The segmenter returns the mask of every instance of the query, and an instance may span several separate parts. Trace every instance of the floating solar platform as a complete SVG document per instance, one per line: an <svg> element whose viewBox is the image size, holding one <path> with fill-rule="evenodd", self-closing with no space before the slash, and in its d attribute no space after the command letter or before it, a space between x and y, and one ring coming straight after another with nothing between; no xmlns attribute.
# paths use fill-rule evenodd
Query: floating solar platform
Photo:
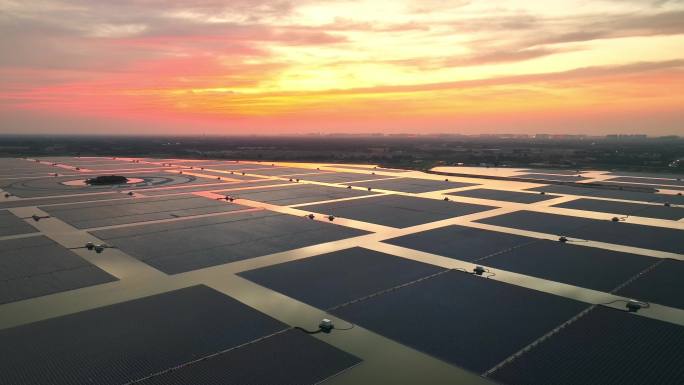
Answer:
<svg viewBox="0 0 684 385"><path fill-rule="evenodd" d="M675 229L618 222L612 222L609 218L601 220L526 211L520 211L512 213L483 219L476 221L482 223L544 233L562 235L577 238L663 251L684 254L684 231Z"/></svg>
<svg viewBox="0 0 684 385"><path fill-rule="evenodd" d="M296 330L291 330L276 334L263 340L243 346L211 358L164 373L139 382L142 385L187 385L264 384L286 384L309 385L318 384L360 363L360 359Z"/></svg>
<svg viewBox="0 0 684 385"><path fill-rule="evenodd" d="M583 198L555 205L553 206L556 207L599 212L613 213L617 214L651 218L671 220L678 220L684 217L684 208L676 207L667 207L663 205L654 205L613 201L589 199Z"/></svg>
<svg viewBox="0 0 684 385"><path fill-rule="evenodd" d="M231 194L239 198L274 204L283 206L324 201L358 197L371 195L375 195L376 193L351 189L310 184L294 184L287 182L284 186L271 187L260 189L253 189L241 191L236 191ZM230 190L216 192L219 193L229 193Z"/></svg>
<svg viewBox="0 0 684 385"><path fill-rule="evenodd" d="M303 175L297 177L303 180L326 183L350 183L356 181L362 181L392 178L385 175L381 175L369 173L356 173L336 172L334 173Z"/></svg>
<svg viewBox="0 0 684 385"><path fill-rule="evenodd" d="M373 223L387 226L403 228L412 226L493 209L494 207L489 206L460 203L406 196L392 195L381 196L341 202L336 202L300 207L300 209Z"/></svg>
<svg viewBox="0 0 684 385"><path fill-rule="evenodd" d="M676 260L663 260L660 264L619 290L617 294L623 296L677 308L684 309L684 278L684 262Z"/></svg>
<svg viewBox="0 0 684 385"><path fill-rule="evenodd" d="M443 190L465 187L473 186L477 185L472 183L454 182L427 179L409 178L399 178L397 179L392 179L362 182L354 185L364 187L410 193L420 193Z"/></svg>
<svg viewBox="0 0 684 385"><path fill-rule="evenodd" d="M484 372L587 307L584 303L456 271L452 271L392 291L344 306L332 311L335 315L382 335L451 363L479 373Z"/></svg>
<svg viewBox="0 0 684 385"><path fill-rule="evenodd" d="M93 235L118 247L128 254L168 274L174 274L289 250L366 234L362 231L294 216L263 211L228 214L220 216L191 219L175 222L142 225L117 229L94 231Z"/></svg>
<svg viewBox="0 0 684 385"><path fill-rule="evenodd" d="M529 204L543 201L560 197L556 195L544 195L537 193L527 193L512 191L488 189L481 188L483 189L475 189L449 193L449 195L474 198L510 202Z"/></svg>
<svg viewBox="0 0 684 385"><path fill-rule="evenodd" d="M0 304L22 300L99 284L115 281L115 278L48 238L43 236L0 241Z"/></svg>
<svg viewBox="0 0 684 385"><path fill-rule="evenodd" d="M35 228L13 214L7 211L0 211L0 237L5 236L16 235L20 234L33 233L39 231L35 229Z"/></svg>
<svg viewBox="0 0 684 385"><path fill-rule="evenodd" d="M462 226L452 225L422 232L415 233L383 241L383 242L399 246L439 255L465 261L473 261L497 253L532 242L538 241L537 239L517 235L485 230Z"/></svg>
<svg viewBox="0 0 684 385"><path fill-rule="evenodd" d="M645 384L676 385L684 383L684 328L677 325L634 315L627 312L605 307L597 307L587 314L493 373L490 377L505 384L548 385L604 384L621 385L641 385Z"/></svg>
<svg viewBox="0 0 684 385"><path fill-rule="evenodd" d="M662 203L669 202L676 204L684 204L684 196L680 196L668 194L662 194L643 192L629 191L614 189L590 187L582 187L558 185L549 185L530 189L527 191L543 191L547 193L564 194L582 196L608 198L634 201Z"/></svg>
<svg viewBox="0 0 684 385"><path fill-rule="evenodd" d="M468 185L403 170L354 167L338 172L311 164L306 167L210 160L148 159L155 164L108 158L50 157L45 164L19 159L0 159L0 188L19 196L0 199L0 305L0 383L15 384L241 384L317 384L362 362L348 352L363 351L370 364L384 365L386 357L405 357L402 367L408 375L425 374L424 366L440 360L456 366L424 377L430 383L458 382L459 370L473 371L506 385L539 384L681 384L682 331L676 311L684 308L683 262L595 248L591 243L572 243L584 239L684 254L683 232L672 221L681 220L684 195L629 191L629 184L683 187L677 176L620 173L599 189L593 184L551 182L556 180L581 181L576 170L532 169L507 173L546 179L527 191L507 190L505 182L484 177ZM503 227L498 232L460 225L421 226L422 232L403 230L399 238L377 226L378 237L344 240L369 233L340 224L345 221L309 220L303 213L321 214L399 228L459 217L504 206L529 209L479 220ZM278 306L259 306L263 313L203 285L160 294L168 288L220 283L220 269L196 270L287 251L287 258L259 259L258 268L238 273L245 280L231 291L261 284L261 289L242 297L247 305L266 304L278 297ZM275 320L290 317L304 302L357 325L355 331L314 337ZM51 239L83 239L84 231L119 249L120 259L90 253L97 266ZM647 302L655 308L631 314L578 301L595 290ZM482 265L500 275L489 278L418 261L421 251ZM204 197L195 192L212 192L280 206L298 205L303 215L292 215ZM471 190L446 193L454 197L472 197L500 201L487 206L416 197L411 194L467 187ZM579 209L582 217L532 212L536 208L508 203L533 204L564 195L584 197L544 210L563 212L559 208ZM121 186L88 186L71 183L110 173L144 180ZM415 260L363 248L369 238L415 250ZM389 382L385 372L374 372L371 365L334 381L373 383ZM31 207L37 207L56 218L36 226L1 209L22 208L21 217L32 214ZM363 335L370 332L404 345L380 352L368 348ZM511 234L512 228L568 236L572 242L564 243ZM670 228L611 221L611 217L629 214L658 219L648 223L669 223ZM522 274L526 287L501 282L502 270ZM148 297L110 305L112 289L118 294ZM118 281L100 266L145 278ZM574 284L573 290L550 293L554 283ZM54 317L50 315L70 313L77 301L90 310ZM331 337L348 348L346 353L326 343ZM74 225L73 232L59 225L62 221ZM296 249L310 246L305 257ZM658 311L658 305L672 307L671 311ZM126 255L144 262L132 264ZM590 219L602 212L606 219ZM414 359L415 350L427 353ZM150 275L149 266L161 271ZM568 320L571 324L555 333Z"/></svg>
<svg viewBox="0 0 684 385"><path fill-rule="evenodd" d="M127 200L118 200L106 202L81 203L40 208L53 216L58 218L77 228L82 229L175 218L214 213L234 211L247 208L246 207L210 199L205 197L180 195L180 196L145 198L134 198Z"/></svg>
<svg viewBox="0 0 684 385"><path fill-rule="evenodd" d="M601 291L609 292L616 288L649 267L656 263L659 259L637 255L544 240L539 241L484 259L481 264L494 268L514 272Z"/></svg>
<svg viewBox="0 0 684 385"><path fill-rule="evenodd" d="M151 375L255 340L286 329L286 325L206 286L196 286L188 288L25 325L0 331L0 352L3 358L0 364L3 382L14 384L91 384L95 378L97 383L122 384L141 379ZM297 355L289 349L307 348L305 355L322 353L319 375L329 375L357 363L358 359L329 348L323 348L316 342L303 342L299 336L287 335L269 343L260 342L245 350L237 349L231 351L228 357L217 356L213 360L223 360L232 356L248 365L241 369L243 375L247 372L257 376L264 362L244 360L259 354L267 357L276 353ZM294 378L308 374L294 372ZM188 366L185 373L195 372Z"/></svg>
<svg viewBox="0 0 684 385"><path fill-rule="evenodd" d="M326 309L442 271L443 268L390 255L362 248L353 248L308 258L284 263L239 273L242 277L264 286L321 309Z"/></svg>
<svg viewBox="0 0 684 385"><path fill-rule="evenodd" d="M588 180L589 178L582 177L574 175L559 175L553 174L531 173L526 174L515 175L517 178L532 179L568 182L575 182L579 181Z"/></svg>

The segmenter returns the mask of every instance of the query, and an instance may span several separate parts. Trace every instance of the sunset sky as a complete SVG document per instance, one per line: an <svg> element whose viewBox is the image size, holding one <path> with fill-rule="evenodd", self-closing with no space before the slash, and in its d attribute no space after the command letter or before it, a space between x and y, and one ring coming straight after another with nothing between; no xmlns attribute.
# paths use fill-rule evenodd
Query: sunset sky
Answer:
<svg viewBox="0 0 684 385"><path fill-rule="evenodd" d="M635 133L684 135L684 1L618 0L513 1L497 0L119 0L0 0L0 133L272 134L321 132L484 133Z"/></svg>

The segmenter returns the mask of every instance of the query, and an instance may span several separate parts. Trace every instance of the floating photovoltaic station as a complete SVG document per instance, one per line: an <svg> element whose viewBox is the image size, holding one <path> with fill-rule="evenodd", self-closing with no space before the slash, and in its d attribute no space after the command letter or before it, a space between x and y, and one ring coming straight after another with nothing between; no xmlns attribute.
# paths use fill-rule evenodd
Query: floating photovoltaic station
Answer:
<svg viewBox="0 0 684 385"><path fill-rule="evenodd" d="M49 157L34 159L0 159L0 357L0 384L357 384L361 383L576 384L684 384L684 266L684 184L678 175L543 169L439 168L430 173L362 165L285 163L192 159ZM100 176L113 183L91 184L83 182Z"/></svg>

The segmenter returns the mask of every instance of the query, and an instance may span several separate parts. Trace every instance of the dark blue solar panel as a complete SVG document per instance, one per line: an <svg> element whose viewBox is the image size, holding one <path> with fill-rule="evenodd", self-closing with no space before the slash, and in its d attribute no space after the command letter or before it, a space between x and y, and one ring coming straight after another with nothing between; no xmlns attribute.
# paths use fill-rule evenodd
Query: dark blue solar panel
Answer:
<svg viewBox="0 0 684 385"><path fill-rule="evenodd" d="M290 205L340 199L357 197L376 194L372 192L337 187L325 186L310 184L296 184L288 183L287 185L260 189L240 190L230 193L232 195L238 198L246 199L278 205Z"/></svg>
<svg viewBox="0 0 684 385"><path fill-rule="evenodd" d="M527 174L522 174L515 176L519 178L532 179L537 179L555 181L560 181L573 182L586 180L590 178L580 177L576 175L560 175L554 174L532 173Z"/></svg>
<svg viewBox="0 0 684 385"><path fill-rule="evenodd" d="M512 362L493 373L492 378L507 384L546 385L550 384L559 385L593 384L610 385L643 385L647 384L670 385L680 385L684 383L684 327L643 317L615 309L598 307Z"/></svg>
<svg viewBox="0 0 684 385"><path fill-rule="evenodd" d="M628 182L649 184L658 185L658 184L663 185L684 186L684 182L682 179L684 176L680 175L676 178L659 178L637 177L618 177L609 179L609 181L624 182Z"/></svg>
<svg viewBox="0 0 684 385"><path fill-rule="evenodd" d="M60 197L48 198L27 199L17 200L11 200L0 202L0 209L30 206L37 206L57 204L71 203L87 201L118 199L123 199L130 198L127 195L119 193L106 193L104 194Z"/></svg>
<svg viewBox="0 0 684 385"><path fill-rule="evenodd" d="M363 173L341 172L336 172L332 173L325 173L317 174L299 175L295 177L303 180L314 181L326 183L346 183L356 181L383 179L389 178L388 176L382 175L372 174L372 172Z"/></svg>
<svg viewBox="0 0 684 385"><path fill-rule="evenodd" d="M348 201L320 204L300 207L301 209L326 214L395 227L408 227L492 209L494 207L488 206L460 203L406 196L389 195Z"/></svg>
<svg viewBox="0 0 684 385"><path fill-rule="evenodd" d="M600 184L622 187L637 188L642 189L646 188L647 189L654 189L659 191L662 190L684 190L684 186L671 185L649 184L633 183L619 182L615 182L611 181L601 181Z"/></svg>
<svg viewBox="0 0 684 385"><path fill-rule="evenodd" d="M620 222L612 222L609 217L605 220L600 220L527 211L521 211L484 219L477 221L483 223L526 230L545 233L554 234L603 242L677 253L684 253L684 231L676 229L642 225Z"/></svg>
<svg viewBox="0 0 684 385"><path fill-rule="evenodd" d="M684 208L674 207L667 207L663 205L653 205L634 203L601 200L585 199L578 199L576 200L555 205L555 207L611 213L661 219L676 220L684 218Z"/></svg>
<svg viewBox="0 0 684 385"><path fill-rule="evenodd" d="M370 187L374 189L380 189L411 193L419 193L472 186L476 185L472 183L453 182L449 181L431 180L412 178L400 178L398 179L393 179L363 182L356 184L354 184L362 187Z"/></svg>
<svg viewBox="0 0 684 385"><path fill-rule="evenodd" d="M538 193L526 193L513 191L509 191L489 189L474 189L472 190L468 190L457 192L449 193L449 195L468 197L481 199L485 199L521 203L533 203L551 199L558 198L558 195L542 195Z"/></svg>
<svg viewBox="0 0 684 385"><path fill-rule="evenodd" d="M80 229L99 227L140 222L168 219L213 213L233 211L248 208L243 206L233 205L203 197L188 195L165 197L143 198L125 200L118 200L107 202L84 203L45 207L41 209L56 217Z"/></svg>
<svg viewBox="0 0 684 385"><path fill-rule="evenodd" d="M678 308L684 309L684 262L677 260L665 260L653 269L617 292L619 295Z"/></svg>
<svg viewBox="0 0 684 385"><path fill-rule="evenodd" d="M114 281L117 279L96 266L92 265L71 251L43 236L0 241L0 304L51 294Z"/></svg>
<svg viewBox="0 0 684 385"><path fill-rule="evenodd" d="M510 234L453 225L422 232L410 234L401 237L385 240L386 243L440 255L460 260L471 261L534 241L537 239Z"/></svg>
<svg viewBox="0 0 684 385"><path fill-rule="evenodd" d="M233 299L205 286L195 286L184 289L38 322L0 331L0 370L2 382L8 384L90 384L94 382L104 384L122 384L253 340L286 328L287 326ZM253 370L259 370L256 362Z"/></svg>
<svg viewBox="0 0 684 385"><path fill-rule="evenodd" d="M451 363L482 373L587 307L587 304L460 272L454 271L337 309L333 313L351 322Z"/></svg>
<svg viewBox="0 0 684 385"><path fill-rule="evenodd" d="M240 273L239 275L274 290L322 309L326 309L361 297L430 275L443 270L443 268L361 248L353 248L309 258L285 263Z"/></svg>
<svg viewBox="0 0 684 385"><path fill-rule="evenodd" d="M316 174L320 173L313 169L290 167L274 167L269 169L265 168L257 170L250 171L247 173L253 174L269 176L285 176L289 175L306 174Z"/></svg>
<svg viewBox="0 0 684 385"><path fill-rule="evenodd" d="M582 170L572 169L555 169L537 168L534 168L530 169L520 170L522 171L534 173L548 174L569 175L577 175L582 173Z"/></svg>
<svg viewBox="0 0 684 385"><path fill-rule="evenodd" d="M626 191L616 189L589 187L585 187L558 185L550 185L530 189L527 191L543 191L548 193L565 194L583 196L598 197L648 202L657 202L661 203L670 202L676 204L684 204L684 196L671 195L651 193L644 192Z"/></svg>
<svg viewBox="0 0 684 385"><path fill-rule="evenodd" d="M544 240L540 240L536 242L483 260L482 264L499 269L506 270L551 280L602 291L610 291L653 264L659 259L637 255Z"/></svg>
<svg viewBox="0 0 684 385"><path fill-rule="evenodd" d="M173 274L299 248L365 234L363 231L299 217L266 211L229 214L224 216L199 218L176 222L152 224L117 229L94 231L93 235L118 247L128 254L145 262L156 268L169 274Z"/></svg>
<svg viewBox="0 0 684 385"><path fill-rule="evenodd" d="M38 231L38 230L13 214L7 211L0 211L0 236L7 236L28 233L33 233Z"/></svg>
<svg viewBox="0 0 684 385"><path fill-rule="evenodd" d="M288 384L298 385L317 384L326 379L361 362L361 360L299 331L291 330L273 336L263 340L178 369L140 382L144 385L214 385L237 384L243 385Z"/></svg>

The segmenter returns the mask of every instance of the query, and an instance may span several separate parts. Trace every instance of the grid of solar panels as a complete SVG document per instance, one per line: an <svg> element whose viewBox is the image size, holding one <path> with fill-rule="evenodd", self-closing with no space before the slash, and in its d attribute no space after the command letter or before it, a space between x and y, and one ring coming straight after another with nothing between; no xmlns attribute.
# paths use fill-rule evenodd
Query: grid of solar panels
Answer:
<svg viewBox="0 0 684 385"><path fill-rule="evenodd" d="M80 311L0 329L0 383L33 384L141 383L146 384L317 384L365 363L361 358L277 320L277 311L244 303L200 283L204 274L232 274L216 269L243 260L247 267L237 273L243 281L288 298L289 306L309 306L355 325L360 332L378 335L461 369L504 384L684 384L684 326L673 315L684 311L684 238L682 196L620 189L630 185L683 188L677 177L618 175L605 181L606 189L580 183L592 177L569 170L525 170L519 177L550 183L542 187L506 189L483 178L478 182L402 176L402 170L350 167L344 172L288 165L218 161L54 157L38 162L16 159L0 159L12 172L0 178L0 240L0 322L15 310L49 306L52 297L103 295L102 304ZM65 231L76 239L94 239L108 244L131 261L155 268L160 275L141 286L154 287L155 278L166 283L160 294L134 295L140 282L118 279L117 261L104 255L85 258L71 246ZM577 291L633 298L665 311L645 316L586 302ZM118 172L140 180L126 185L97 187L70 183L94 174ZM482 265L487 273L480 276L448 262ZM524 285L496 277L497 272L515 273L524 278ZM35 223L25 217L43 211L53 218ZM545 285L565 285L567 294L552 294ZM284 256L252 266L249 261L276 255ZM569 237L569 243L550 240L561 236ZM217 199L230 195L236 202ZM472 198L488 200L474 205ZM318 221L302 215L312 212Z"/></svg>

